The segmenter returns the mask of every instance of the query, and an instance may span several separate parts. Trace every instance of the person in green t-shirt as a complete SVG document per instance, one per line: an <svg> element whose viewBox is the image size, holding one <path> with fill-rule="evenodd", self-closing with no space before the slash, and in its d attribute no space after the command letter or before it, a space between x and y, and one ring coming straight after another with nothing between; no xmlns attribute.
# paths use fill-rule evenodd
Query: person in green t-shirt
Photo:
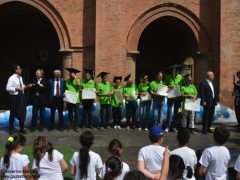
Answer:
<svg viewBox="0 0 240 180"><path fill-rule="evenodd" d="M153 100L153 124L156 125L162 125L163 121L163 117L164 107L165 97L160 95L157 93L160 86L163 85L164 85L163 78L163 74L160 70L156 75L156 79L150 83L150 90Z"/></svg>
<svg viewBox="0 0 240 180"><path fill-rule="evenodd" d="M170 131L177 132L177 123L179 119L179 113L178 111L181 106L181 98L179 97L175 98L168 98L167 101L168 110L167 111L167 126L165 130L166 132ZM182 75L180 74L181 70L181 66L178 65L174 65L173 67L172 74L169 74L166 78L166 84L169 88L173 88L177 87L180 88L180 87L182 83Z"/></svg>
<svg viewBox="0 0 240 180"><path fill-rule="evenodd" d="M123 96L122 98L123 89L121 85L122 77L123 76L115 76L114 79L114 85L112 86L112 90L113 94L111 100L112 111L113 123L114 129L121 129L121 121L122 117L121 114L123 103Z"/></svg>
<svg viewBox="0 0 240 180"><path fill-rule="evenodd" d="M93 128L92 117L92 109L94 101L94 99L82 99L83 111L83 120L82 127L84 128L88 128L92 129ZM82 82L81 85L81 92L85 89L90 89L95 91L96 89L96 84L94 80L92 78L94 73L92 69L85 69L85 77Z"/></svg>
<svg viewBox="0 0 240 180"><path fill-rule="evenodd" d="M148 80L148 76L147 74L143 74L141 80L141 81L138 87L140 98L141 96L140 108L141 106L140 124L138 130L140 130L142 129L146 131L148 130L149 121L150 117L150 110L152 101L150 93L150 84ZM143 98L144 96L149 98Z"/></svg>
<svg viewBox="0 0 240 180"><path fill-rule="evenodd" d="M192 76L191 78L190 74L186 76L185 75L183 85L181 87L181 93L183 98L184 98L183 102L183 106L184 108L184 103L186 98L195 99L197 98L197 90L195 86L192 81ZM182 115L183 113L182 122L182 127L187 127L188 118L189 116L189 127L191 131L191 133L196 134L196 132L194 130L194 111L185 110L183 107L183 110Z"/></svg>
<svg viewBox="0 0 240 180"><path fill-rule="evenodd" d="M133 83L133 79L131 78L131 74L130 74L124 78L124 80L126 83L123 90L124 97L126 100L126 117L127 121L126 125L126 129L129 130L130 128L135 129L136 125L135 123L136 119L136 111L138 106L137 103L137 99L138 91L137 86ZM131 120L132 118L132 122Z"/></svg>
<svg viewBox="0 0 240 180"><path fill-rule="evenodd" d="M69 73L69 79L67 80L65 80L66 90L73 92L78 94L78 98L76 104L73 104L68 102L67 104L68 114L69 118L70 128L77 132L80 130L78 130L79 120L79 114L80 96L79 94L81 82L79 78L76 77L76 73L79 73L80 71L73 68L66 68L66 69ZM73 119L73 115L74 117L74 122Z"/></svg>
<svg viewBox="0 0 240 180"><path fill-rule="evenodd" d="M111 98L112 94L111 89L111 84L108 82L107 77L108 74L110 74L106 72L102 72L96 77L100 77L101 75L101 79L102 81L98 83L97 88L97 94L99 98L100 106L100 118L101 120L100 125L100 129L107 129L109 128L109 124L111 109Z"/></svg>

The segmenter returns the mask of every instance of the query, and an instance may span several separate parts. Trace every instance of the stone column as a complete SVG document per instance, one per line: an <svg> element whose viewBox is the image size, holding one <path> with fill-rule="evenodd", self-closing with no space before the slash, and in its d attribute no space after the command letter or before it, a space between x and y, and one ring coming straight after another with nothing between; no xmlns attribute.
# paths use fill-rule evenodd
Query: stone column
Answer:
<svg viewBox="0 0 240 180"><path fill-rule="evenodd" d="M67 68L71 68L73 63L72 62L72 54L73 50L69 49L65 50L60 50L60 52L62 56L62 67L63 77L66 78L68 77L68 72L64 69Z"/></svg>

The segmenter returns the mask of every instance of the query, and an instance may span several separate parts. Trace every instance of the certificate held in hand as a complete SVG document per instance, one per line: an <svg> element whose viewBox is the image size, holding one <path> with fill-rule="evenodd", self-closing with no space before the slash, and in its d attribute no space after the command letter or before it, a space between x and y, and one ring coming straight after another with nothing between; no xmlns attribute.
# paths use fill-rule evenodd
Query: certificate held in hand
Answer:
<svg viewBox="0 0 240 180"><path fill-rule="evenodd" d="M157 94L161 96L168 96L168 86L164 85L160 85L157 91Z"/></svg>
<svg viewBox="0 0 240 180"><path fill-rule="evenodd" d="M140 98L142 102L151 100L153 98L151 96L147 91L145 95L140 95Z"/></svg>
<svg viewBox="0 0 240 180"><path fill-rule="evenodd" d="M188 97L185 101L184 109L186 110L199 112L200 110L200 99L195 100L193 99L188 99Z"/></svg>
<svg viewBox="0 0 240 180"><path fill-rule="evenodd" d="M83 89L82 92L82 98L83 100L92 99L96 99L96 89L91 89L85 88L87 89Z"/></svg>
<svg viewBox="0 0 240 180"><path fill-rule="evenodd" d="M176 87L172 88L168 88L168 98L172 98L179 97L181 96L181 92L179 87Z"/></svg>
<svg viewBox="0 0 240 180"><path fill-rule="evenodd" d="M78 99L79 94L77 93L66 90L65 92L65 96L63 100L66 102L73 104L76 104Z"/></svg>

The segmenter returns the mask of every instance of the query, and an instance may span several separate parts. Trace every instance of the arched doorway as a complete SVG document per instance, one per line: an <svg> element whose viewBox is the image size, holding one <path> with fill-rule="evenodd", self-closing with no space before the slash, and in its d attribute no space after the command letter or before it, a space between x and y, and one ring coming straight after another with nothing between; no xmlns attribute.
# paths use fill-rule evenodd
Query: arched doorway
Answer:
<svg viewBox="0 0 240 180"><path fill-rule="evenodd" d="M175 17L169 16L165 16L155 20L146 27L141 35L138 45L138 49L139 53L136 60L136 76L138 79L143 72L148 72L151 78L153 78L155 73L160 70L165 71L170 66L174 64L182 64L187 57L193 57L197 53L199 48L197 40L194 34L187 24L179 19Z"/></svg>
<svg viewBox="0 0 240 180"><path fill-rule="evenodd" d="M5 86L7 82L8 77L12 74L11 67L15 64L20 64L23 68L23 77L26 84L30 82L34 76L34 71L38 68L44 68L46 77L51 77L53 69L58 68L62 68L62 60L60 52L59 54L60 44L58 35L53 25L47 17L40 11L36 8L31 5L20 2L11 2L0 5L0 22L1 26L0 31L0 55L2 70L1 68L0 91L0 97L1 101L0 106L1 109L8 109L8 94L6 93Z"/></svg>

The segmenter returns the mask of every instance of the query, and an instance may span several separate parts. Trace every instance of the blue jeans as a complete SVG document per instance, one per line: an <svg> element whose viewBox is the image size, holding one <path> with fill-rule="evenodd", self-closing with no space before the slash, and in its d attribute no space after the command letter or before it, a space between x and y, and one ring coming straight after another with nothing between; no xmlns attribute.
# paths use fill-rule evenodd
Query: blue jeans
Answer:
<svg viewBox="0 0 240 180"><path fill-rule="evenodd" d="M177 127L178 113L179 115L178 110L181 106L181 100L179 99L169 98L167 104L168 108L167 113L167 128L172 129Z"/></svg>
<svg viewBox="0 0 240 180"><path fill-rule="evenodd" d="M143 129L148 127L148 123L150 118L150 116L151 102L153 101L150 100L148 101L141 102L140 106L141 108L141 122L140 127L143 128Z"/></svg>
<svg viewBox="0 0 240 180"><path fill-rule="evenodd" d="M153 99L153 125L162 125L163 120L164 104L165 99L164 98L162 99Z"/></svg>

